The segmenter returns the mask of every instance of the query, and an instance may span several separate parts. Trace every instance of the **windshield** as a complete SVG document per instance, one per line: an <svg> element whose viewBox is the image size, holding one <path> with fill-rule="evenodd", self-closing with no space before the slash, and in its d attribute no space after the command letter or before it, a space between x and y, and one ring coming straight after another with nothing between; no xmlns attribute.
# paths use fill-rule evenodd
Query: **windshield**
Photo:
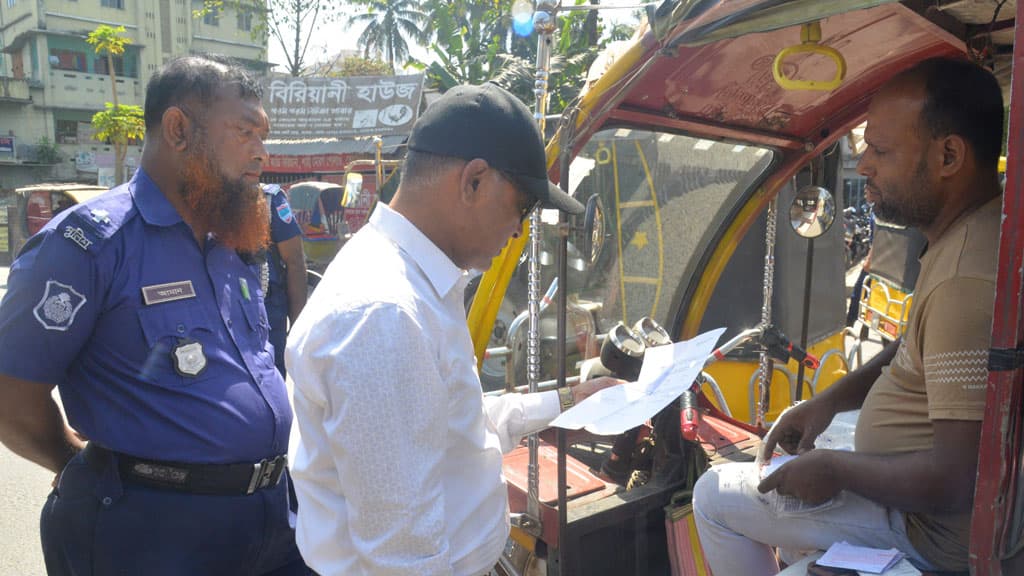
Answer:
<svg viewBox="0 0 1024 576"><path fill-rule="evenodd" d="M773 153L766 148L705 140L679 134L614 127L595 134L570 165L569 186L575 197L587 205L586 217L579 217L570 237L567 284L570 301L567 344L569 374L577 373L576 362L598 354L598 339L593 335L606 333L618 320L630 325L647 315L668 329L682 298L713 239L772 163ZM528 266L524 257L509 284L488 348L508 346L508 354L489 355L480 374L486 390L504 388L507 382L526 383L525 349ZM542 233L541 292L548 290L556 276L556 229L551 224L558 215L545 211ZM555 321L553 305L542 314L541 341L541 381L555 378Z"/></svg>

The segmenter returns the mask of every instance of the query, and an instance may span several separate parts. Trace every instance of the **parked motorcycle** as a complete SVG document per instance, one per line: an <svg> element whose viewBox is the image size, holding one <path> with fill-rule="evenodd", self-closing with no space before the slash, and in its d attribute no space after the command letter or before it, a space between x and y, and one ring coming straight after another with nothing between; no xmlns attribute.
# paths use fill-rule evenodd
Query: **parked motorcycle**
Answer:
<svg viewBox="0 0 1024 576"><path fill-rule="evenodd" d="M846 267L851 268L867 256L871 244L873 229L873 217L870 207L866 204L860 208L853 206L848 207L843 210L844 224L845 252Z"/></svg>

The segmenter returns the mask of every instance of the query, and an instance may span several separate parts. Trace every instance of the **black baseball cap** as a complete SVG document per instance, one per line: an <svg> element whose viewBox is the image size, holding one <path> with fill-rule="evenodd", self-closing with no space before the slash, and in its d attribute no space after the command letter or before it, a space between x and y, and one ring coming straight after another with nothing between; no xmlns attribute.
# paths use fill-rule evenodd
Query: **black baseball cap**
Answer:
<svg viewBox="0 0 1024 576"><path fill-rule="evenodd" d="M449 90L427 108L414 125L408 141L408 148L416 151L469 160L479 158L487 161L489 165L509 175L519 187L538 200L544 208L554 208L573 214L583 213L584 206L548 180L544 143L533 115L519 99L506 90L492 83L480 85L460 85Z"/></svg>

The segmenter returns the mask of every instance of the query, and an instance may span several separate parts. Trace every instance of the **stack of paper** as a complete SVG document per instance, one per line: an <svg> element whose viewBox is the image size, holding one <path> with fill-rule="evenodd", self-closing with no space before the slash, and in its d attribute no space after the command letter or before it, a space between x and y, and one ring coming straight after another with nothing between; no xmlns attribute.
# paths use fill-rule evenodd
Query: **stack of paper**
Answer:
<svg viewBox="0 0 1024 576"><path fill-rule="evenodd" d="M886 550L852 545L844 541L835 543L817 561L818 565L850 569L872 574L880 574L893 567L903 559L904 554L894 548Z"/></svg>

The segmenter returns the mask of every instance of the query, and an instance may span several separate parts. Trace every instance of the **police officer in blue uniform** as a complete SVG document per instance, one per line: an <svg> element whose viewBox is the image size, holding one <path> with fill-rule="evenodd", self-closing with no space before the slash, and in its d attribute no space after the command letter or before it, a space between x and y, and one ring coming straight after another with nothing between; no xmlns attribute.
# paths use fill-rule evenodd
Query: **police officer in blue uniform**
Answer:
<svg viewBox="0 0 1024 576"><path fill-rule="evenodd" d="M282 375L286 374L284 354L289 319L293 324L306 303L306 268L300 228L292 212L286 196L281 187L275 184L265 184L263 188L270 210L270 243L267 256L266 308L270 327L270 341L274 348L275 364Z"/></svg>
<svg viewBox="0 0 1024 576"><path fill-rule="evenodd" d="M190 56L171 61L154 74L147 87L145 110L146 134L141 166L130 182L61 214L28 242L11 268L7 294L0 306L0 440L14 452L59 473L40 518L43 549L49 575L291 575L308 573L294 543L294 501L285 464L292 415L284 383L273 362L255 255L266 245L269 213L257 180L267 156L263 143L269 123L260 103L261 88L247 73L219 58ZM50 393L58 388L67 417L65 423Z"/></svg>

